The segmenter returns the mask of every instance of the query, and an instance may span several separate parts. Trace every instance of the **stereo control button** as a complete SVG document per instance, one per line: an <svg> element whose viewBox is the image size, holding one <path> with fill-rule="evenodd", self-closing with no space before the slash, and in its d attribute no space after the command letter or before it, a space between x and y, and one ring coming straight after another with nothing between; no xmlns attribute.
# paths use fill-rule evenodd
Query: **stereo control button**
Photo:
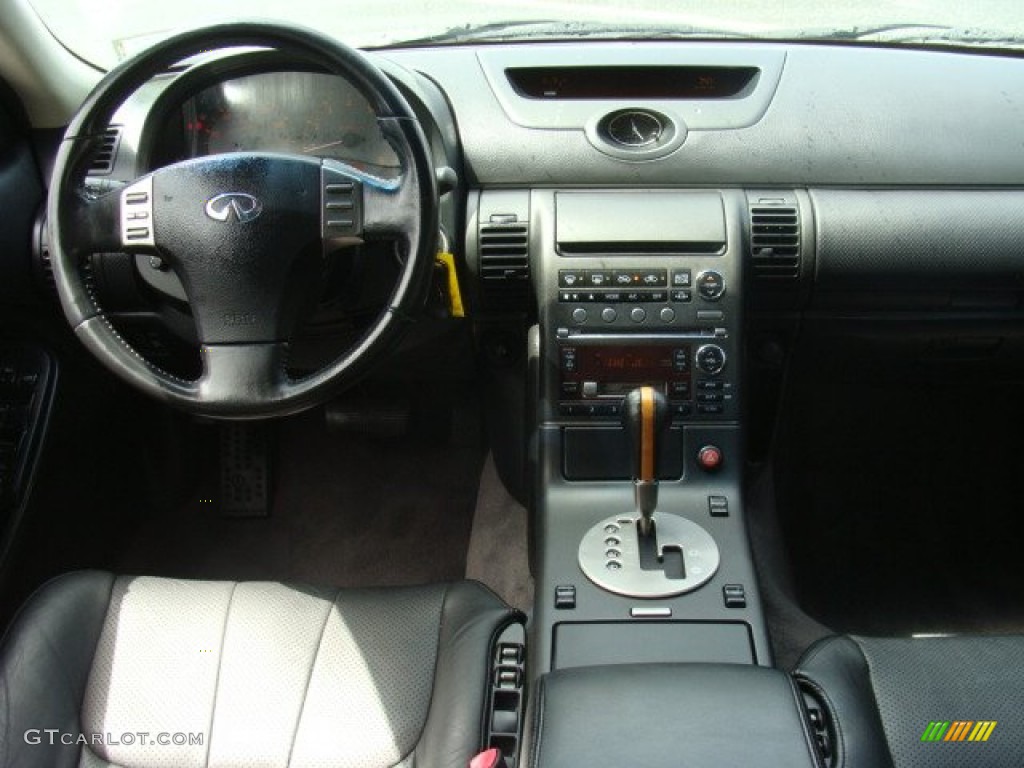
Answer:
<svg viewBox="0 0 1024 768"><path fill-rule="evenodd" d="M698 367L704 372L710 375L715 375L721 372L724 368L726 364L726 353L721 347L715 344L709 344L700 347L696 354L696 362Z"/></svg>
<svg viewBox="0 0 1024 768"><path fill-rule="evenodd" d="M701 273L697 276L696 282L697 290L702 298L709 301L716 301L720 299L725 291L725 282L723 276L719 273L713 270L709 270Z"/></svg>
<svg viewBox="0 0 1024 768"><path fill-rule="evenodd" d="M673 349L672 353L673 369L677 372L687 372L689 369L689 365L688 348L683 347Z"/></svg>
<svg viewBox="0 0 1024 768"><path fill-rule="evenodd" d="M680 381L678 380L670 382L670 396L675 397L687 397L691 394L689 381Z"/></svg>
<svg viewBox="0 0 1024 768"><path fill-rule="evenodd" d="M670 411L673 416L685 417L691 415L692 411L692 405L688 402L670 402Z"/></svg>
<svg viewBox="0 0 1024 768"><path fill-rule="evenodd" d="M576 347L563 347L561 350L561 367L564 372L575 372L577 366Z"/></svg>

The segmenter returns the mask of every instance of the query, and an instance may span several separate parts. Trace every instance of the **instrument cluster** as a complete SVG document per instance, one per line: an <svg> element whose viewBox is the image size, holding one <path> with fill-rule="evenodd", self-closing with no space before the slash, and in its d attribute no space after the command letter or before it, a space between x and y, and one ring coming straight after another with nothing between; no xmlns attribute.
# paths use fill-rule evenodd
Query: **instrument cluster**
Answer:
<svg viewBox="0 0 1024 768"><path fill-rule="evenodd" d="M217 82L189 95L172 110L160 130L153 153L154 165L222 153L265 151L337 159L375 176L389 178L397 176L401 170L398 157L381 133L372 106L355 87L343 78L328 74L300 71L270 71L239 76Z"/></svg>

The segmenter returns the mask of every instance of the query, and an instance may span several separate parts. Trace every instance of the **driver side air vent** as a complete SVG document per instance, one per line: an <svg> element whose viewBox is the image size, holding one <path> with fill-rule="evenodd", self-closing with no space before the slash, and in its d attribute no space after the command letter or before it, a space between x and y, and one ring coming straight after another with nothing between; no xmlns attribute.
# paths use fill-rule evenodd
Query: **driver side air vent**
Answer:
<svg viewBox="0 0 1024 768"><path fill-rule="evenodd" d="M511 220L499 220L479 226L479 272L485 294L491 297L505 296L509 298L523 296L528 291L530 272L528 248L529 232L527 223L511 217Z"/></svg>
<svg viewBox="0 0 1024 768"><path fill-rule="evenodd" d="M798 279L800 271L800 226L798 210L793 206L752 205L750 209L750 252L753 277L760 281L789 281Z"/></svg>
<svg viewBox="0 0 1024 768"><path fill-rule="evenodd" d="M98 140L90 164L88 174L92 176L110 174L113 169L121 136L121 126L110 126Z"/></svg>

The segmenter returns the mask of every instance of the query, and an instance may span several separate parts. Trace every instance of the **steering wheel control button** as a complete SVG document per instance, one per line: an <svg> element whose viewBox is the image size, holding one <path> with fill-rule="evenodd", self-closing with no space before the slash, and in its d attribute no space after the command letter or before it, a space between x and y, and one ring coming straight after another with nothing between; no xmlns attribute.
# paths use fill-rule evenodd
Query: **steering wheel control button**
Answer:
<svg viewBox="0 0 1024 768"><path fill-rule="evenodd" d="M555 588L555 594L554 607L559 610L571 610L576 608L576 587L573 585L557 585Z"/></svg>
<svg viewBox="0 0 1024 768"><path fill-rule="evenodd" d="M362 212L361 208L362 188L360 183L348 177L343 171L331 167L325 162L321 170L323 219L323 235L325 246L329 243L362 236Z"/></svg>
<svg viewBox="0 0 1024 768"><path fill-rule="evenodd" d="M152 225L153 213L153 181L151 175L123 189L121 193L121 206L120 217L122 245L127 249L143 246L156 247Z"/></svg>
<svg viewBox="0 0 1024 768"><path fill-rule="evenodd" d="M700 273L696 280L696 285L699 295L704 299L708 301L718 301L725 292L725 280L721 274L713 270L709 270Z"/></svg>
<svg viewBox="0 0 1024 768"><path fill-rule="evenodd" d="M578 324L582 324L586 322L588 317L588 314L585 308L580 307L576 307L572 312L571 316L573 321Z"/></svg>
<svg viewBox="0 0 1024 768"><path fill-rule="evenodd" d="M630 318L633 322L638 323L644 322L647 316L646 310L640 307L634 307L630 312Z"/></svg>
<svg viewBox="0 0 1024 768"><path fill-rule="evenodd" d="M708 497L709 514L713 517L725 517L729 516L729 509L727 496L713 495Z"/></svg>
<svg viewBox="0 0 1024 768"><path fill-rule="evenodd" d="M744 586L739 584L727 584L722 587L724 605L728 608L743 608L747 607L747 603Z"/></svg>
<svg viewBox="0 0 1024 768"><path fill-rule="evenodd" d="M697 456L697 461L700 467L706 471L711 472L718 470L723 463L724 459L721 449L713 445L706 445L699 450Z"/></svg>
<svg viewBox="0 0 1024 768"><path fill-rule="evenodd" d="M726 353L721 347L715 344L708 344L700 347L696 354L696 363L699 369L705 373L711 375L717 375L725 368L726 362Z"/></svg>
<svg viewBox="0 0 1024 768"><path fill-rule="evenodd" d="M617 318L617 313L615 309L610 307L607 307L602 310L601 314L602 320L608 323L614 322Z"/></svg>

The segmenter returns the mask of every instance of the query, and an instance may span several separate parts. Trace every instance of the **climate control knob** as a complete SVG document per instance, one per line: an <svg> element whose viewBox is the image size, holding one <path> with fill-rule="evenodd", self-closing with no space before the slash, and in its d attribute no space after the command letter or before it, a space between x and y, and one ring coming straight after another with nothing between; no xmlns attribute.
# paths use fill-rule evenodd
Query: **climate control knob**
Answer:
<svg viewBox="0 0 1024 768"><path fill-rule="evenodd" d="M715 344L708 344L700 347L697 351L695 358L696 363L699 369L705 373L711 375L719 374L725 367L726 363L726 354L723 348Z"/></svg>

